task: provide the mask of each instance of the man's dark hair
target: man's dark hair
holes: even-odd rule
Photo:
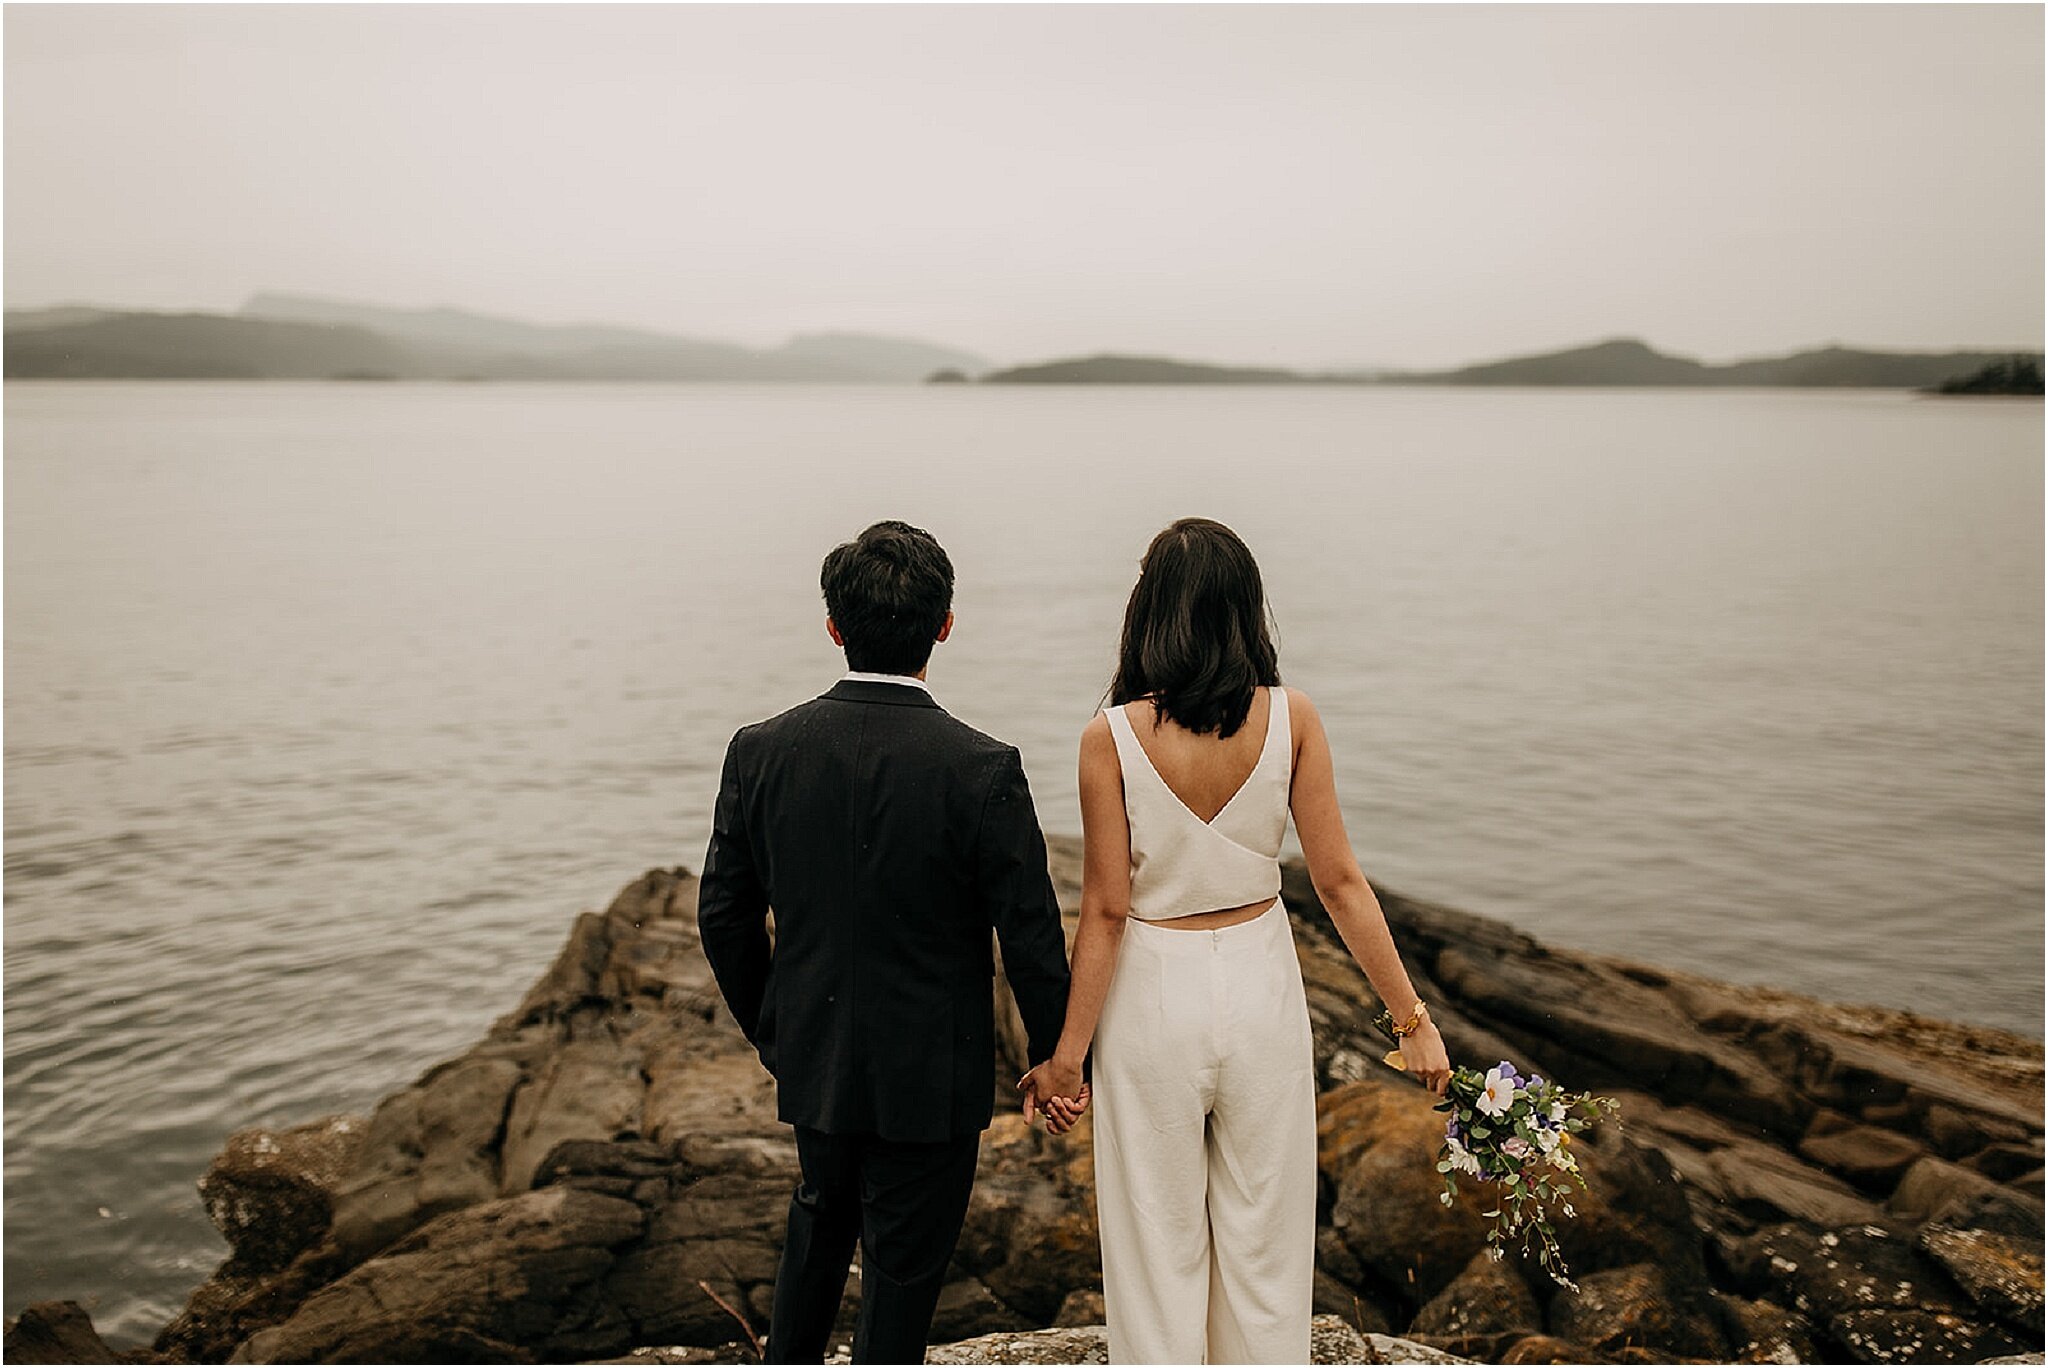
[[[1110,702],[1121,704],[1148,697],[1155,699],[1163,715],[1199,734],[1233,735],[1247,719],[1256,686],[1278,686],[1277,656],[1259,569],[1247,546],[1229,527],[1209,519],[1182,518],[1161,532],[1148,547],[1126,611]]]
[[[870,525],[854,541],[837,546],[823,560],[821,584],[828,612],[841,634],[849,670],[913,675],[925,667],[950,607],[954,582],[953,567],[945,551],[928,531],[891,519]]]

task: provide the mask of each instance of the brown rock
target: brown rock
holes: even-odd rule
[[[1925,1144],[1889,1129],[1865,1125],[1855,1125],[1826,1134],[1809,1136],[1799,1144],[1799,1152],[1808,1159],[1868,1190],[1888,1190],[1911,1164],[1928,1152]]]
[[[1100,1325],[993,1334],[927,1349],[925,1364],[1108,1364],[1107,1331]]]
[[[1459,1336],[1511,1334],[1516,1338],[1538,1331],[1542,1325],[1542,1314],[1535,1298],[1515,1268],[1505,1260],[1496,1261],[1487,1250],[1481,1250],[1437,1296],[1424,1305],[1406,1329],[1408,1336]],[[1451,1350],[1471,1356],[1470,1349]]]
[[[1314,1276],[1312,1307],[1316,1314],[1333,1314],[1363,1334],[1390,1334],[1393,1328],[1393,1318],[1381,1304],[1339,1281],[1318,1266]]]
[[[1721,1358],[1726,1352],[1725,1338],[1713,1317],[1702,1313],[1687,1296],[1675,1289],[1658,1266],[1648,1263],[1590,1273],[1578,1278],[1579,1292],[1559,1288],[1549,1303],[1549,1329],[1555,1336],[1612,1354],[1627,1346],[1647,1347],[1682,1357]]]
[[[67,1300],[32,1303],[18,1317],[6,1323],[4,1338],[4,1358],[11,1363],[64,1364],[112,1363],[120,1360],[95,1331],[90,1316],[77,1302]]]
[[[1325,1092],[1319,1100],[1319,1161],[1324,1178],[1336,1192],[1331,1225],[1358,1265],[1420,1304],[1445,1288],[1484,1245],[1486,1225],[1470,1192],[1452,1208],[1438,1199],[1443,1185],[1434,1167],[1443,1132],[1443,1115],[1432,1111],[1433,1099],[1421,1090],[1374,1076]]]
[[[1098,1289],[1074,1289],[1062,1302],[1053,1322],[1056,1327],[1082,1326],[1103,1324],[1107,1318],[1102,1292]]]
[[[976,1184],[955,1256],[956,1265],[978,1277],[998,1299],[1034,1325],[1051,1323],[1072,1288],[1101,1286],[1099,1237],[1093,1211],[1092,1118],[1087,1117],[1067,1136],[1055,1138],[1030,1128],[1018,1113],[1002,1112],[984,1135]]]
[[[1497,1360],[1500,1364],[1522,1364],[1543,1365],[1592,1363],[1596,1361],[1592,1351],[1581,1345],[1544,1334],[1524,1336],[1511,1345]]]
[[[1829,1331],[1856,1363],[1975,1363],[1990,1355],[2008,1353],[2023,1346],[2005,1330],[1949,1314],[1910,1309],[1867,1309],[1844,1312],[1829,1319]]]
[[[2009,1183],[2040,1172],[2043,1166],[2043,1146],[2041,1140],[2037,1138],[2024,1142],[1999,1142],[1988,1146],[1968,1159],[1968,1166],[1998,1181]],[[2032,1184],[2038,1190],[2039,1182]]]
[[[1926,1134],[1938,1152],[1945,1158],[1959,1159],[1992,1143],[2024,1140],[2028,1133],[2025,1125],[2008,1116],[1988,1115],[1979,1108],[1937,1101],[1926,1107],[1923,1124]]]
[[[439,1217],[310,1297],[283,1323],[257,1333],[238,1349],[231,1362],[448,1361],[463,1355],[510,1363],[617,1353],[633,1344],[633,1329],[623,1317],[608,1313],[594,1298],[615,1260],[614,1250],[644,1234],[645,1215],[632,1201],[555,1186]]]
[[[1952,1280],[1900,1231],[1873,1224],[1820,1232],[1797,1224],[1786,1223],[1763,1229],[1731,1249],[1729,1262],[1739,1284],[1750,1294],[1790,1300],[1791,1307],[1818,1323],[1842,1312],[1875,1308],[1916,1309],[1945,1314],[1966,1314],[1972,1309]]]
[[[1907,1171],[1886,1206],[1897,1217],[1914,1222],[1930,1221],[1958,1229],[1990,1229],[2017,1236],[2038,1238],[2043,1226],[2042,1202],[1975,1171],[1930,1155],[1916,1162]]]
[[[332,1218],[334,1190],[361,1150],[365,1126],[361,1117],[338,1115],[284,1130],[253,1128],[234,1133],[199,1182],[199,1191],[210,1218],[228,1242],[241,1271],[254,1275],[280,1270],[326,1234]]]
[[[1817,1360],[1812,1326],[1804,1317],[1769,1299],[1752,1300],[1731,1294],[1717,1293],[1735,1362],[1749,1364],[1809,1363]]]
[[[929,1332],[930,1339],[935,1342],[949,1342],[987,1334],[1028,1330],[1036,1327],[999,1300],[978,1279],[968,1278],[949,1282],[942,1290]]]
[[[1770,1145],[1748,1141],[1716,1152],[1709,1159],[1721,1198],[1737,1211],[1756,1220],[1774,1221],[1790,1218],[1818,1226],[1840,1226],[1881,1219],[1882,1209],[1837,1177]]]
[[[1919,1246],[1941,1264],[1979,1307],[2040,1337],[2043,1331],[2043,1248],[2038,1240],[2022,1242],[2004,1234],[1980,1230],[1961,1231],[1930,1224],[1919,1235]]]

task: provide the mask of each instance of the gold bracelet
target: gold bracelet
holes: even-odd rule
[[[1395,1028],[1394,1034],[1399,1038],[1404,1038],[1418,1030],[1423,1017],[1426,1013],[1426,1004],[1418,998],[1406,1022]]]

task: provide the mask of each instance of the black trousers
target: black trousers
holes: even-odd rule
[[[802,1178],[790,1206],[787,1237],[777,1277],[766,1357],[771,1363],[820,1363],[835,1323],[856,1242],[862,1255],[862,1302],[851,1352],[854,1363],[922,1363],[935,1305],[965,1217],[981,1141],[979,1131],[936,1143],[894,1142],[871,1135],[842,1135],[795,1127]]]

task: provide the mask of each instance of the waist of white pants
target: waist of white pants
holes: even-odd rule
[[[1265,910],[1244,921],[1213,929],[1192,929],[1167,926],[1133,917],[1127,919],[1127,927],[1138,928],[1144,944],[1149,948],[1161,951],[1175,950],[1210,952],[1230,942],[1257,940],[1272,935],[1276,928],[1284,930],[1287,924],[1282,898],[1276,896]]]

